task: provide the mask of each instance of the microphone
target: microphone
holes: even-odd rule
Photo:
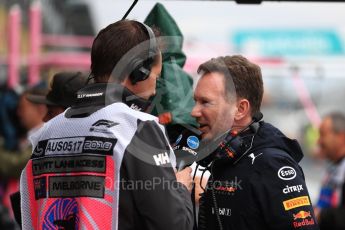
[[[250,122],[249,129],[254,133],[256,133],[258,131],[259,127],[259,121],[261,121],[263,117],[263,114],[261,112],[257,112],[253,115],[252,120],[251,124]]]
[[[259,111],[257,112],[253,115],[252,120],[253,122],[251,123],[255,122],[259,122],[263,117],[263,114]]]
[[[195,162],[200,144],[201,135],[201,131],[193,127],[189,126],[189,127],[182,131],[182,132],[178,137],[174,144],[172,146],[173,149],[176,157],[176,167],[178,171],[182,170],[187,167],[191,165]]]

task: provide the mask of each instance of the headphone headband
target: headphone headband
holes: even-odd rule
[[[157,44],[155,35],[153,31],[150,27],[143,23],[139,22],[138,23],[142,25],[143,25],[147,32],[149,36],[149,48],[148,53],[149,51],[149,57],[154,57],[157,53],[158,47],[157,49]]]
[[[130,79],[132,84],[136,84],[137,82],[146,80],[149,77],[153,63],[154,63],[154,58],[157,54],[158,49],[156,40],[155,35],[151,28],[145,24],[137,21],[134,22],[136,22],[146,31],[149,37],[149,41],[148,56],[144,58],[138,56],[134,58],[132,62],[131,61],[131,66],[134,66],[134,68],[130,75]]]

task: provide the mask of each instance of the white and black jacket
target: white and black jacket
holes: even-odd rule
[[[125,89],[119,85],[95,84],[86,87],[78,92],[78,101],[76,105],[50,121],[37,133],[32,138],[34,149],[32,157],[21,176],[21,208],[23,224],[23,229],[42,229],[52,227],[59,227],[79,229],[192,229],[193,223],[192,206],[190,195],[185,186],[176,181],[174,169],[176,160],[162,128],[155,117],[130,108],[141,108],[140,100]]]

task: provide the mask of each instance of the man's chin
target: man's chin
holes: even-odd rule
[[[205,143],[211,143],[209,142],[215,143],[219,143],[224,139],[227,134],[227,132],[216,134],[209,132],[205,132],[201,134],[201,140]]]
[[[213,135],[211,133],[207,132],[208,133],[202,133],[201,135],[201,139],[206,142],[211,141],[214,139]]]

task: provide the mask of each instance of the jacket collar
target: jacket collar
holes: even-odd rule
[[[75,104],[70,108],[66,111],[65,115],[67,118],[80,117],[85,117],[90,115],[100,109],[108,105],[118,102],[124,103],[131,108],[135,110],[145,112],[150,105],[150,101],[137,96],[132,92],[126,88],[119,84],[111,83],[97,83],[88,85],[77,92],[77,99]]]

